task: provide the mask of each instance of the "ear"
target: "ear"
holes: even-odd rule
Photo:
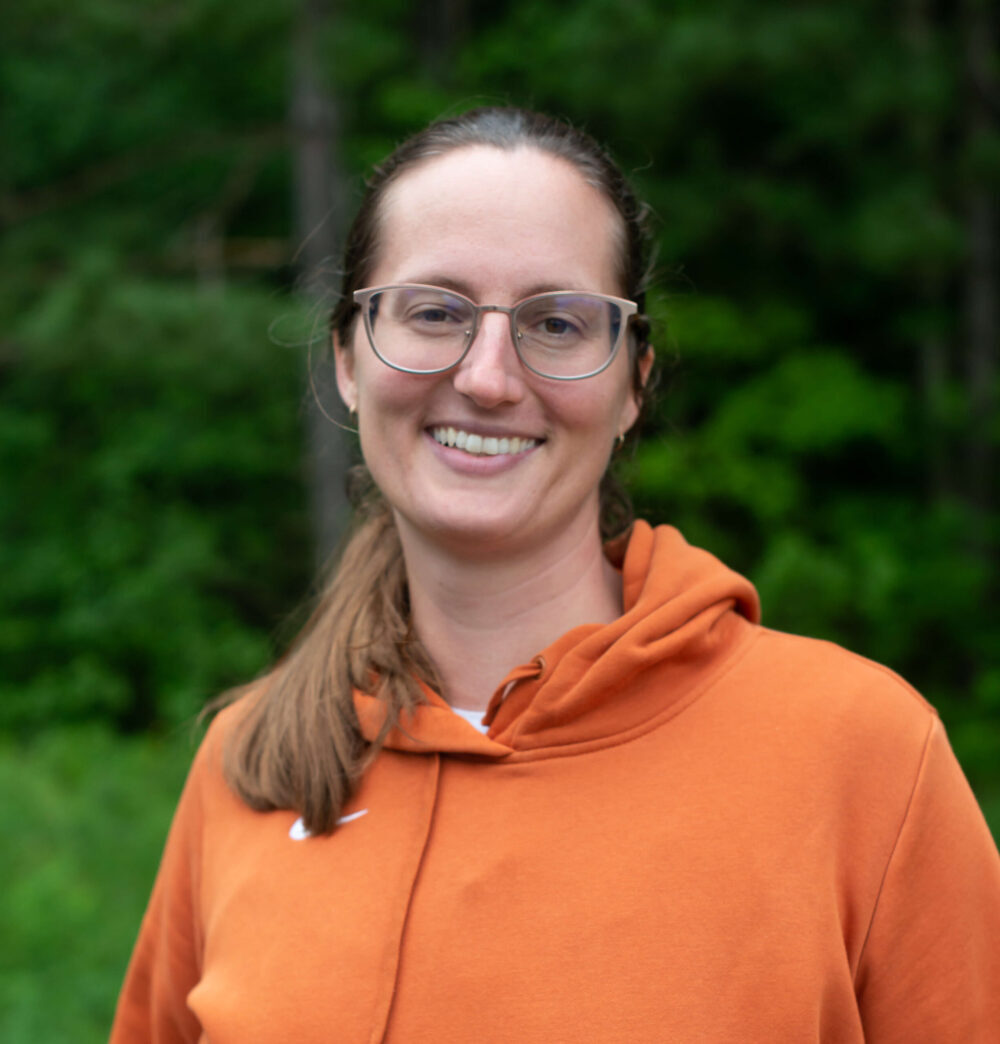
[[[357,405],[357,388],[354,375],[354,357],[353,348],[345,346],[337,333],[333,333],[333,346],[335,361],[337,387],[342,400],[349,411],[355,409]]]
[[[641,412],[642,396],[630,387],[629,394],[623,407],[619,432],[622,436],[633,427]],[[649,378],[654,361],[654,350],[652,345],[647,345],[646,349],[637,361],[641,386],[644,390]]]

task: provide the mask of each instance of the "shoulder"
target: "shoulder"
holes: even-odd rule
[[[862,872],[868,867],[884,873],[903,836],[918,836],[914,858],[929,845],[968,849],[971,861],[995,876],[996,854],[983,819],[934,708],[905,680],[888,668],[831,643],[757,628],[755,639],[729,672],[724,686],[706,695],[714,705],[715,737],[724,737],[730,758],[738,762],[757,802],[765,805],[783,824],[797,824],[800,835],[835,838],[834,847],[841,865]],[[877,894],[878,881],[867,881],[872,895]]]
[[[937,716],[933,707],[912,685],[891,669],[828,641],[787,634],[760,627],[755,641],[744,659],[743,668],[754,680],[749,684],[777,706],[819,715],[823,720],[847,717],[894,729],[910,725],[925,733]]]
[[[875,788],[904,800],[920,769],[933,733],[944,733],[936,711],[907,681],[886,667],[828,642],[757,628],[757,635],[726,678],[726,708],[765,747],[794,761],[821,786]]]
[[[220,749],[231,735],[241,727],[249,718],[265,688],[265,681],[259,681],[236,690],[232,697],[222,697],[217,703],[208,705],[211,711],[209,724],[202,742],[202,748],[211,751]]]
[[[224,766],[230,744],[241,728],[250,723],[261,689],[258,683],[239,691],[232,700],[226,702],[211,714],[210,721],[194,755],[182,799],[182,805],[186,802],[200,805],[206,797],[231,795],[225,779]]]

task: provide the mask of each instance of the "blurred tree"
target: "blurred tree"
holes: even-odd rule
[[[337,391],[328,331],[321,317],[329,308],[329,284],[336,280],[336,262],[345,228],[344,178],[340,169],[339,123],[336,103],[325,73],[321,48],[330,37],[333,21],[332,4],[325,0],[299,0],[291,63],[291,121],[295,154],[294,185],[297,249],[295,259],[301,274],[301,287],[314,304],[317,320],[307,359],[307,452],[317,567],[331,556],[350,517],[345,491],[346,477],[351,450],[344,428],[348,419]]]
[[[986,539],[986,519],[992,505],[994,420],[996,404],[997,356],[1000,351],[1000,320],[998,316],[998,291],[1000,280],[997,240],[1000,235],[997,204],[997,187],[1000,183],[1000,81],[996,74],[996,34],[990,7],[981,0],[965,0],[961,8],[966,80],[966,178],[965,193],[967,256],[965,281],[966,375],[969,408],[968,453],[968,496],[977,513],[977,536],[980,542]]]
[[[55,722],[103,719],[130,730],[181,721],[195,714],[211,695],[254,676],[274,657],[271,635],[307,585],[309,549],[298,460],[299,432],[295,407],[301,391],[299,357],[270,344],[265,331],[275,310],[271,301],[231,289],[210,294],[124,275],[113,258],[98,253],[53,284],[28,313],[8,328],[0,393],[0,631],[0,725],[27,731]]]
[[[454,83],[455,60],[461,45],[467,38],[469,25],[469,0],[430,0],[426,3],[413,6],[412,14],[415,24],[415,37],[424,73],[432,82],[442,86],[450,86]]]
[[[915,260],[914,284],[926,304],[924,322],[916,321],[911,335],[918,349],[919,383],[923,400],[923,443],[929,498],[938,502],[953,492],[947,449],[949,434],[947,430],[947,383],[949,371],[948,348],[942,324],[937,318],[943,311],[949,260],[932,251]],[[933,29],[928,0],[908,0],[903,6],[903,36],[909,50],[908,80],[915,84],[920,83],[920,72],[935,61]],[[908,124],[910,139],[908,144],[916,169],[924,171],[940,187],[941,122],[924,104],[911,104]]]

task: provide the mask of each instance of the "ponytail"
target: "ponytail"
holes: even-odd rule
[[[293,809],[301,813],[305,827],[314,834],[331,832],[343,806],[350,797],[366,764],[372,759],[401,714],[411,711],[422,698],[417,678],[435,685],[435,673],[426,653],[411,629],[408,592],[402,549],[391,511],[363,468],[355,470],[353,486],[365,485],[352,530],[321,599],[294,645],[266,678],[225,696],[224,703],[247,693],[250,706],[227,741],[222,768],[230,788],[254,810]],[[386,722],[374,743],[365,744],[352,701],[355,688],[377,695],[387,707]]]

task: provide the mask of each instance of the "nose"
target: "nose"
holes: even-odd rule
[[[502,404],[519,402],[524,393],[523,369],[512,342],[508,317],[502,313],[487,312],[482,315],[476,335],[466,355],[455,371],[453,381],[455,389],[485,408],[492,408]]]

